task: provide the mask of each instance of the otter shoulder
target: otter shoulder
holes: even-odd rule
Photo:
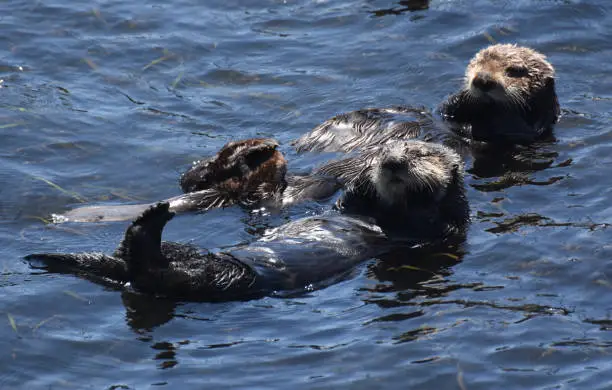
[[[401,106],[386,108],[371,108],[340,114],[322,123],[292,143],[298,152],[305,152],[314,151],[319,152],[350,151],[369,146],[382,144],[391,139],[406,139],[415,138],[432,129],[433,123],[431,116],[425,109]]]

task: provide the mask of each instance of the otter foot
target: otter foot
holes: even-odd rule
[[[130,272],[139,272],[152,266],[157,267],[168,267],[168,260],[161,254],[161,241],[162,231],[167,222],[172,219],[175,213],[169,212],[169,202],[161,202],[150,207],[146,210],[137,218],[132,223],[128,228],[123,239],[112,256],[126,260]]]

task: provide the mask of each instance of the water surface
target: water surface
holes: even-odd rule
[[[503,0],[385,0],[185,1],[136,3],[121,1],[74,2],[60,1],[4,1],[0,6],[0,136],[0,237],[1,243],[0,316],[0,388],[220,388],[481,389],[609,389],[612,385],[611,354],[612,233],[611,180],[612,152],[612,64],[612,7],[607,1]],[[153,201],[178,194],[177,176],[194,160],[213,153],[230,139],[269,135],[278,139],[294,170],[307,171],[324,157],[294,155],[288,142],[337,113],[369,106],[416,104],[432,109],[459,87],[466,64],[475,52],[492,42],[516,42],[544,52],[557,69],[557,88],[563,111],[554,142],[488,156],[467,155],[466,178],[473,222],[465,244],[440,255],[412,253],[362,265],[352,278],[325,289],[290,298],[221,303],[176,303],[116,290],[68,275],[52,274],[31,268],[21,257],[34,251],[112,251],[122,235],[127,223],[45,225],[42,218],[82,205]],[[217,248],[255,239],[266,227],[320,211],[314,205],[274,215],[252,213],[236,208],[174,218],[165,231],[165,238]]]

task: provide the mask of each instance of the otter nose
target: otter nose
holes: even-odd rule
[[[497,84],[491,74],[487,72],[477,72],[472,81],[472,85],[477,88],[485,92],[490,90]]]
[[[402,170],[403,169],[403,165],[401,162],[397,161],[384,161],[382,165],[382,169],[386,170],[392,173],[396,173]]]

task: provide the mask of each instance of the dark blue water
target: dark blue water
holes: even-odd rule
[[[0,4],[0,210],[0,388],[175,388],[526,389],[612,389],[612,175],[612,64],[612,5],[606,0],[577,1],[533,0],[347,1],[343,0],[82,2],[44,1],[5,1]],[[491,42],[517,42],[545,53],[558,70],[557,88],[564,115],[555,130],[557,141],[492,157],[466,156],[466,177],[473,221],[465,245],[453,253],[403,258],[398,264],[372,261],[359,269],[354,278],[304,296],[215,304],[170,302],[114,290],[70,275],[52,274],[30,268],[21,256],[34,251],[112,251],[124,232],[127,223],[45,225],[42,218],[83,205],[153,201],[178,194],[177,176],[195,159],[212,154],[228,140],[263,135],[278,138],[293,170],[307,170],[319,162],[319,156],[295,156],[288,142],[334,114],[363,107],[415,104],[432,108],[458,88],[469,57]],[[232,208],[174,218],[165,231],[165,238],[216,248],[254,239],[265,228],[316,210],[308,207],[270,216]]]

